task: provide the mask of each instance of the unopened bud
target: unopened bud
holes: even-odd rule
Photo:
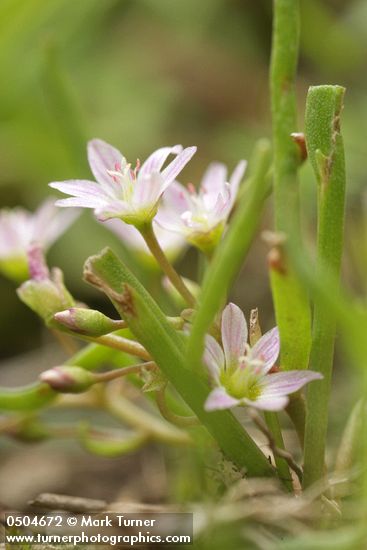
[[[49,279],[50,273],[47,265],[45,260],[44,253],[40,244],[34,241],[29,247],[27,251],[29,272],[31,279],[34,280],[40,281]]]
[[[43,372],[40,376],[40,380],[45,383],[46,383],[54,390],[61,393],[81,393],[89,389],[93,384],[97,382],[97,377],[89,371],[80,367],[74,366],[58,366]]]
[[[125,325],[122,321],[111,319],[99,311],[86,308],[80,308],[72,307],[67,310],[61,311],[54,315],[54,320],[71,331],[86,335],[98,337],[115,331],[121,328]]]
[[[29,267],[32,278],[21,285],[17,290],[19,298],[48,324],[53,321],[53,315],[57,312],[74,306],[74,300],[64,285],[63,276],[62,272],[57,268],[53,268],[50,273],[44,259],[43,254],[39,246],[35,245],[29,251]]]

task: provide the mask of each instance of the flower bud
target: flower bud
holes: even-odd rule
[[[61,311],[54,315],[54,320],[71,331],[86,335],[97,337],[107,334],[122,328],[122,322],[120,321],[111,319],[99,311],[86,308],[80,308],[72,307],[67,310]]]
[[[97,377],[89,371],[80,367],[74,366],[58,366],[41,373],[40,378],[42,382],[46,383],[54,390],[61,393],[81,393],[89,389],[93,384],[97,382]]]
[[[21,285],[17,290],[19,298],[48,324],[53,321],[53,315],[57,312],[74,306],[74,300],[64,285],[63,276],[62,272],[57,268],[53,268],[50,273],[44,259],[43,254],[39,245],[34,245],[28,250],[29,267],[30,273],[32,278]]]

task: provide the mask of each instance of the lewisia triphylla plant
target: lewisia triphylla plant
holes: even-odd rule
[[[229,457],[241,465],[243,456],[250,457],[242,462],[258,472],[257,463],[261,462],[261,472],[270,474],[268,461],[233,415],[222,411],[241,405],[269,411],[278,411],[287,406],[289,394],[297,391],[310,381],[322,378],[319,373],[304,370],[279,372],[273,368],[279,353],[279,336],[276,328],[259,338],[252,348],[247,342],[248,329],[244,315],[235,304],[226,305],[222,313],[221,336],[214,321],[215,315],[223,301],[224,293],[212,312],[208,323],[202,330],[200,314],[205,295],[206,274],[216,262],[217,283],[212,288],[211,299],[229,285],[225,273],[218,274],[218,257],[212,255],[226,228],[229,216],[234,206],[246,165],[245,161],[240,161],[227,182],[227,167],[218,163],[211,164],[205,173],[198,191],[191,186],[184,188],[175,179],[194,154],[197,148],[176,146],[158,149],[140,166],[133,169],[116,149],[98,139],[88,144],[88,157],[96,182],[79,180],[53,183],[49,185],[73,196],[56,202],[59,206],[92,208],[97,219],[103,222],[129,246],[141,254],[151,253],[165,273],[163,288],[181,313],[178,317],[168,317],[129,269],[108,249],[88,259],[83,270],[85,280],[105,293],[112,301],[119,314],[120,319],[111,319],[102,313],[79,304],[65,287],[62,271],[57,268],[49,269],[45,261],[42,244],[33,241],[26,242],[30,278],[18,288],[18,297],[39,316],[51,330],[62,332],[93,344],[95,348],[83,352],[83,367],[79,365],[80,358],[70,359],[66,365],[51,368],[40,376],[39,384],[31,388],[32,403],[44,404],[44,399],[52,400],[57,393],[78,393],[86,391],[94,384],[106,384],[118,378],[132,374],[142,377],[144,391],[155,391],[160,413],[175,427],[162,426],[146,412],[141,412],[126,398],[122,407],[118,403],[122,398],[119,392],[110,394],[106,388],[106,410],[118,410],[122,420],[132,426],[132,434],[127,444],[124,439],[118,447],[124,453],[143,444],[153,428],[155,437],[166,442],[187,443],[189,435],[181,428],[202,422],[216,438]],[[209,270],[205,273],[203,287],[182,277],[171,263],[188,243],[192,244],[207,256]],[[109,359],[99,347],[110,348],[140,359],[139,363],[100,373],[89,373],[89,359],[96,369]],[[195,415],[181,417],[172,411],[166,402],[165,391],[170,382]],[[202,364],[201,349],[205,339],[206,345],[204,360],[210,372],[209,380],[198,373]],[[37,225],[44,228],[43,242],[48,242],[55,237],[55,228],[49,219],[50,233],[44,223]],[[198,317],[202,340],[189,352],[190,341],[195,334]],[[97,444],[99,453],[111,453],[108,434]],[[232,238],[224,241],[233,246],[232,260],[239,248]],[[234,226],[241,242],[246,226]],[[164,168],[169,155],[174,155],[173,160]],[[251,192],[239,200],[244,201],[253,196]],[[27,401],[28,390],[19,397]],[[40,229],[32,231],[31,237],[38,235]],[[124,329],[129,329],[131,337],[124,335]],[[254,179],[253,187],[258,191],[258,182]]]
[[[235,304],[229,303],[222,313],[221,334],[223,349],[212,336],[207,335],[204,359],[215,387],[209,395],[205,405],[206,410],[228,409],[241,405],[251,406],[258,409],[276,411],[283,409],[288,403],[288,395],[297,391],[309,382],[323,378],[319,373],[308,370],[299,370],[283,372],[271,372],[279,355],[279,336],[278,329],[274,328],[262,336],[251,349],[247,342],[248,332],[246,320],[241,310]]]
[[[191,183],[187,188],[175,181],[167,190],[164,196],[163,204],[157,216],[157,221],[163,228],[183,235],[189,243],[206,252],[212,252],[222,235],[227,220],[235,203],[239,187],[246,168],[246,161],[241,159],[227,182],[227,167],[221,163],[211,163],[202,178],[198,192]]]
[[[139,161],[134,169],[117,149],[103,141],[98,139],[94,139],[88,143],[88,158],[91,170],[97,181],[81,180],[74,180],[50,183],[49,186],[72,196],[70,198],[59,200],[56,204],[63,207],[73,207],[77,206],[94,209],[97,218],[102,221],[112,218],[119,218],[126,223],[140,227],[152,221],[156,214],[159,203],[163,193],[170,185],[196,152],[196,147],[189,147],[184,149],[179,145],[161,148],[152,153],[140,167]],[[163,169],[165,163],[169,155],[175,155],[174,159]]]
[[[19,235],[9,215],[0,218],[0,270],[4,258],[16,259],[28,247],[30,279],[18,288],[19,297],[52,328],[93,344],[42,375],[38,383],[14,389],[0,388],[0,410],[15,412],[1,420],[2,433],[39,439],[40,430],[31,423],[44,421],[38,411],[56,402],[59,393],[81,393],[96,383],[107,385],[79,403],[96,406],[120,421],[124,429],[116,436],[103,430],[65,430],[98,455],[114,456],[135,450],[151,440],[174,444],[207,444],[203,431],[186,429],[200,423],[217,443],[224,456],[249,477],[275,477],[290,491],[300,492],[300,483],[293,483],[290,468],[307,490],[316,483],[303,501],[309,508],[310,494],[321,496],[319,487],[328,488],[325,454],[336,325],[344,331],[353,361],[362,365],[366,354],[364,332],[367,311],[346,291],[340,292],[339,283],[343,246],[344,209],[346,180],[343,139],[339,128],[345,89],[339,86],[312,86],[308,94],[303,137],[294,144],[290,139],[297,127],[296,69],[298,60],[299,22],[299,2],[275,1],[270,80],[273,141],[258,140],[245,195],[237,192],[247,164],[242,160],[228,179],[226,166],[217,163],[209,166],[197,191],[193,185],[183,187],[176,179],[195,153],[196,147],[163,147],[152,153],[144,163],[133,168],[118,150],[97,138],[88,144],[88,160],[95,179],[54,182],[49,185],[68,195],[57,206],[91,208],[100,221],[112,220],[134,226],[187,307],[176,317],[168,317],[156,300],[121,260],[108,248],[86,260],[83,279],[106,295],[119,314],[119,319],[110,319],[100,312],[80,307],[65,287],[61,270],[46,267],[42,247],[33,242],[36,238],[46,245],[53,240],[51,224],[45,224],[41,235],[19,217]],[[275,366],[280,349],[278,329],[274,328],[249,345],[246,319],[234,303],[223,307],[231,285],[240,270],[261,219],[264,202],[273,185],[276,238],[269,267],[276,314],[283,344],[281,369]],[[361,474],[359,496],[348,495],[348,510],[364,510],[367,486],[363,461],[365,384],[362,384],[362,408],[353,413],[342,439],[341,452],[335,462],[342,464],[341,472],[333,471],[333,479],[349,480],[350,472]],[[239,405],[266,411],[280,411],[288,405],[289,396],[313,380],[305,401],[295,394],[288,412],[303,447],[303,472],[285,446],[277,414],[251,415],[268,440],[274,460],[266,456],[231,409]],[[299,229],[297,174],[301,163],[310,161],[318,184],[317,267],[313,271]],[[201,291],[192,291],[167,257],[170,242],[156,235],[156,223],[202,251],[208,257],[200,265]],[[114,379],[130,375],[142,378],[141,391],[155,391],[156,402],[164,422],[147,406],[130,401],[129,393]],[[363,513],[356,515],[358,531],[339,524],[339,503],[329,501],[329,506],[316,505],[312,518],[319,527],[321,509],[338,514],[338,531],[353,531],[353,542],[364,543]],[[263,533],[266,539],[274,542],[279,530],[279,520],[273,533]],[[226,224],[238,198],[239,208],[233,223]],[[123,238],[136,248],[136,236]],[[101,370],[106,364],[114,363],[112,371]],[[215,321],[221,311],[221,331]],[[322,540],[306,532],[307,540]],[[132,356],[140,362],[126,366]],[[54,429],[46,425],[41,437]],[[362,416],[360,427],[354,419]],[[202,370],[205,363],[210,376]],[[227,229],[226,238],[217,246]],[[184,334],[188,322],[191,330]]]

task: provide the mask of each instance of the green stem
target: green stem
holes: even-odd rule
[[[96,370],[107,364],[116,364],[118,367],[130,363],[131,359],[123,355],[120,350],[95,343],[91,343],[80,350],[65,362],[66,365],[77,365],[91,371]]]
[[[299,0],[274,0],[274,13],[273,36],[270,76],[273,134],[274,162],[274,195],[275,229],[290,238],[294,238],[299,235],[299,194],[297,178],[297,171],[301,161],[299,149],[291,137],[291,133],[296,132],[297,126],[295,85],[299,43]],[[277,323],[280,332],[281,346],[281,366],[286,370],[307,368],[311,341],[311,321],[308,297],[292,269],[288,266],[281,272],[271,269],[271,282]]]
[[[297,130],[297,111],[295,87],[298,58],[300,27],[299,0],[274,0],[273,36],[270,75],[274,159],[273,164],[275,229],[284,234],[289,239],[298,240],[300,233],[299,196],[297,171],[302,159],[299,148],[290,135]],[[293,269],[287,263],[281,271],[270,266],[270,278],[277,325],[279,329],[281,345],[281,368],[285,370],[306,369],[308,365],[311,342],[311,315],[308,297]],[[292,406],[287,410],[301,438],[304,431],[304,402],[298,393],[292,400]]]
[[[180,427],[190,427],[200,425],[200,422],[196,416],[183,416],[175,414],[167,405],[165,397],[165,388],[157,391],[156,394],[156,400],[159,410],[164,418],[170,422]]]
[[[120,384],[111,384],[106,388],[105,399],[105,408],[114,416],[123,422],[129,425],[138,431],[152,438],[166,443],[175,444],[192,444],[191,439],[187,433],[158,418],[153,417],[152,415],[134,404],[123,396],[120,390]]]
[[[277,449],[285,450],[285,447],[283,437],[278,415],[276,412],[265,411],[264,416],[265,422],[274,443]],[[274,459],[278,474],[289,491],[293,491],[292,479],[288,464],[286,461],[274,452]],[[257,309],[253,309],[250,314],[249,337],[250,346],[254,347],[256,343],[261,338],[262,332],[259,320],[258,311]]]
[[[102,253],[89,259],[85,266],[85,279],[108,295],[121,315],[128,323],[135,336],[149,352],[154,360],[187,404],[218,443],[227,457],[235,463],[240,469],[245,468],[249,476],[271,476],[275,473],[264,455],[230,411],[214,411],[209,413],[204,410],[204,403],[210,391],[206,377],[202,376],[187,367],[185,338],[173,329],[156,303],[132,274],[109,249],[105,249]]]
[[[148,362],[136,365],[124,367],[110,371],[95,374],[96,383],[101,383],[107,382],[132,374],[140,373],[144,369],[150,370],[157,367],[153,361]]]
[[[248,251],[261,218],[263,204],[268,193],[269,183],[266,176],[270,165],[270,144],[265,140],[260,140],[257,145],[253,174],[247,182],[247,193],[242,195],[230,226],[224,239],[216,250],[210,266],[206,273],[203,283],[200,299],[199,308],[195,316],[188,345],[187,356],[193,369],[200,369],[204,346],[204,339],[217,313],[226,299],[230,286],[241,267]]]
[[[91,337],[79,334],[72,332],[70,334],[80,339],[85,341],[92,342],[115,349],[146,360],[150,360],[150,357],[146,350],[138,343],[132,340],[119,336],[111,334],[98,337]]]
[[[149,249],[164,272],[173,285],[190,307],[194,307],[196,302],[194,297],[184,283],[181,277],[176,271],[165,255],[155,235],[152,224],[150,224],[141,229],[140,231]]]
[[[37,382],[28,386],[16,388],[6,388],[0,387],[0,410],[19,411],[29,411],[44,407],[56,398],[58,394],[52,390],[48,384]]]
[[[87,426],[81,426],[77,432],[77,434],[84,448],[88,451],[96,455],[110,458],[119,457],[128,453],[133,452],[139,449],[149,441],[149,436],[144,433],[134,432],[123,438],[119,438],[113,437],[109,434],[90,434]]]
[[[285,451],[285,447],[281,428],[279,420],[277,413],[273,412],[264,412],[264,416],[267,427],[271,433],[276,447]],[[294,491],[293,490],[292,479],[290,472],[289,467],[285,459],[278,456],[274,452],[274,459],[278,473],[279,477],[290,492]]]
[[[52,390],[48,384],[37,382],[27,386],[12,388],[8,388],[0,387],[0,410],[19,411],[29,411],[38,409],[46,406],[55,400],[60,395]],[[122,355],[120,351],[96,344],[92,344],[87,346],[70,358],[65,364],[70,365],[76,365],[91,370],[95,370],[101,367],[104,363],[117,362],[121,364]]]
[[[336,455],[334,473],[334,477],[347,480],[350,473],[355,467],[363,467],[363,457],[367,456],[363,452],[365,440],[365,433],[363,430],[366,413],[366,402],[363,398],[354,406],[345,426]],[[347,490],[350,489],[348,480],[340,486],[336,487],[335,496],[342,498],[342,496],[347,494]]]
[[[345,168],[343,140],[340,131],[340,119],[345,89],[339,86],[319,86],[310,88],[307,99],[305,124],[308,154],[318,182],[318,222],[317,245],[317,263],[329,272],[339,278],[343,243],[345,190]],[[336,318],[333,312],[321,302],[316,299],[314,308],[313,335],[310,363],[310,368],[323,374],[324,379],[310,386],[307,393],[307,410],[306,415],[304,484],[306,488],[324,476],[325,449],[328,419],[328,410],[331,382],[336,324]]]

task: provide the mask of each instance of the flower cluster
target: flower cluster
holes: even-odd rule
[[[192,184],[186,188],[176,181],[176,178],[190,160],[196,151],[196,147],[188,147],[184,149],[179,145],[161,148],[152,153],[141,166],[139,160],[134,169],[117,149],[99,139],[94,139],[88,143],[88,158],[91,170],[96,181],[82,180],[74,180],[50,183],[51,187],[71,196],[57,201],[57,205],[63,207],[81,207],[93,209],[100,222],[115,218],[142,230],[155,219],[155,228],[164,248],[182,249],[184,240],[206,252],[211,251],[217,244],[223,232],[227,220],[236,199],[238,188],[244,173],[246,165],[245,160],[239,163],[227,182],[227,168],[221,163],[212,163],[204,175],[198,193]],[[143,246],[136,233],[123,229],[118,230],[115,222],[109,226],[135,248],[142,248]],[[172,161],[164,168],[169,155],[175,155]]]
[[[288,395],[297,391],[309,382],[322,378],[322,374],[308,370],[302,370],[275,372],[274,366],[279,354],[279,336],[277,328],[272,329],[261,337],[252,348],[247,344],[248,332],[246,320],[241,310],[234,304],[230,303],[224,310],[222,315],[221,334],[223,349],[211,335],[206,336],[206,347],[204,359],[215,387],[208,396],[205,406],[206,411],[231,408],[241,405],[245,405],[264,410],[275,411],[283,409],[288,403]]]

